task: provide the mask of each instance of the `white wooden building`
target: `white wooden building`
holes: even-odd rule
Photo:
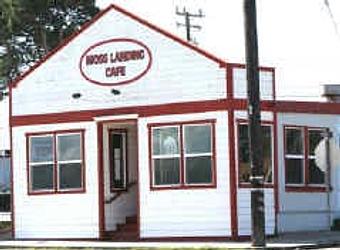
[[[226,62],[180,39],[115,5],[111,6],[100,13],[77,33],[10,86],[10,149],[12,153],[12,217],[14,237],[18,239],[73,239],[80,238],[93,239],[104,238],[133,240],[164,239],[239,239],[250,235],[250,197],[246,99],[246,75],[244,65]],[[275,100],[275,69],[261,66],[260,77],[262,105],[262,120],[264,136],[265,199],[266,233],[270,235],[287,231],[328,229],[332,220],[340,215],[339,182],[340,172],[333,163],[331,177],[333,192],[327,192],[325,169],[316,165],[314,150],[321,140],[321,132],[327,128],[335,133],[340,115],[340,104],[326,103],[284,102]]]

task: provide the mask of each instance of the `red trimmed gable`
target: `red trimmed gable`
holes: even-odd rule
[[[98,13],[89,21],[84,24],[79,31],[75,31],[71,36],[67,38],[59,45],[48,53],[39,61],[33,66],[23,74],[19,76],[10,83],[13,88],[16,88],[20,82],[32,73],[44,63],[70,43],[78,36],[85,31],[95,23],[102,17],[111,10],[115,10],[146,26],[151,29],[167,37],[180,44],[193,50],[220,65],[220,67],[226,67],[227,63],[223,60],[204,50],[198,47],[193,45],[181,38],[167,31],[128,11],[114,4],[112,4],[106,8]]]
[[[226,71],[227,63],[212,55],[128,12],[115,5],[111,5],[95,17],[78,32],[73,35],[57,48],[44,57],[40,62],[13,83],[12,95],[13,99],[13,116],[60,113],[84,110],[94,110],[140,106],[160,105],[172,103],[195,102],[202,100],[218,100],[226,98]],[[118,95],[113,95],[112,87],[118,88]],[[72,96],[81,96],[76,99]]]

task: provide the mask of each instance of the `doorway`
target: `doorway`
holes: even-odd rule
[[[102,157],[102,183],[99,184],[102,185],[103,200],[101,206],[103,217],[103,229],[106,236],[112,236],[119,234],[124,225],[133,221],[137,232],[138,229],[137,224],[137,212],[138,206],[137,202],[138,192],[137,177],[138,155],[137,122],[134,120],[126,122],[106,122],[102,124],[100,131],[102,134],[102,147],[101,151]]]

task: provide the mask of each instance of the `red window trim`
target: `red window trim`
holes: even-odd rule
[[[304,186],[300,186],[286,185],[286,189],[285,187],[286,192],[312,192],[310,193],[319,192],[327,192],[327,190],[325,186],[310,186],[312,185],[307,186],[303,185]]]
[[[148,124],[148,138],[149,146],[148,144],[149,154],[149,173],[150,189],[151,191],[160,190],[197,189],[217,188],[216,173],[216,142],[215,138],[216,134],[215,126],[216,122],[216,119],[208,119],[206,120],[198,120],[177,122],[159,123],[152,123]],[[205,184],[186,184],[184,178],[185,169],[184,168],[185,163],[184,162],[183,136],[183,125],[199,125],[202,124],[209,124],[212,130],[211,134],[212,146],[212,166],[211,164],[212,178],[211,183]],[[180,183],[175,185],[170,185],[154,186],[153,170],[152,149],[152,129],[158,127],[165,127],[168,126],[179,126],[180,146]]]
[[[241,182],[240,183],[239,176],[239,171],[240,167],[239,154],[238,148],[239,144],[238,138],[239,138],[238,130],[238,126],[244,124],[248,125],[249,122],[248,119],[236,119],[236,128],[235,126],[236,134],[236,139],[237,141],[235,145],[236,145],[237,150],[236,150],[237,170],[237,177],[238,187],[241,188],[252,188],[252,187],[251,183]],[[275,160],[274,159],[274,146],[275,148],[274,141],[274,121],[262,120],[261,122],[261,126],[269,126],[271,127],[272,137],[272,182],[270,183],[264,183],[263,188],[274,188],[274,174],[275,176],[274,170],[275,172],[274,164]]]
[[[86,192],[86,177],[85,154],[85,129],[76,129],[74,130],[61,130],[41,132],[27,133],[25,134],[26,140],[26,155],[27,189],[27,195],[37,195],[60,194],[78,194]],[[61,134],[80,134],[81,140],[81,170],[82,172],[81,177],[81,181],[82,187],[77,189],[58,190],[57,183],[58,174],[56,154],[56,137]],[[54,174],[53,185],[53,189],[51,190],[35,191],[31,190],[31,185],[30,176],[31,178],[29,162],[30,146],[30,137],[37,136],[47,136],[52,134],[53,138],[53,170]]]
[[[326,184],[310,184],[309,181],[309,144],[309,139],[308,132],[311,130],[317,130],[321,131],[325,130],[325,127],[304,126],[300,125],[284,125],[283,128],[284,152],[285,174],[285,191],[288,192],[327,192]],[[286,149],[286,133],[287,129],[298,129],[302,131],[303,141],[303,183],[299,184],[292,184],[286,183],[287,175],[286,168],[287,164]]]
[[[110,153],[109,158],[110,179],[110,190],[112,193],[115,192],[123,192],[127,191],[128,177],[128,130],[126,129],[108,129],[108,134],[109,134],[108,138],[109,148],[109,152],[113,152],[112,151],[112,144],[110,138],[111,133],[124,133],[126,141],[124,146],[125,154],[125,187],[123,188],[117,188],[113,187],[113,181],[112,183],[114,173],[113,170],[112,165],[110,164],[114,163],[111,153]]]

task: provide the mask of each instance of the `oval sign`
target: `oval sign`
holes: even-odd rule
[[[81,57],[79,65],[82,76],[87,80],[93,83],[106,86],[109,86],[125,84],[135,81],[145,75],[151,66],[152,58],[150,50],[142,43],[136,40],[123,38],[119,39],[112,39],[100,42],[93,45],[86,50]]]

